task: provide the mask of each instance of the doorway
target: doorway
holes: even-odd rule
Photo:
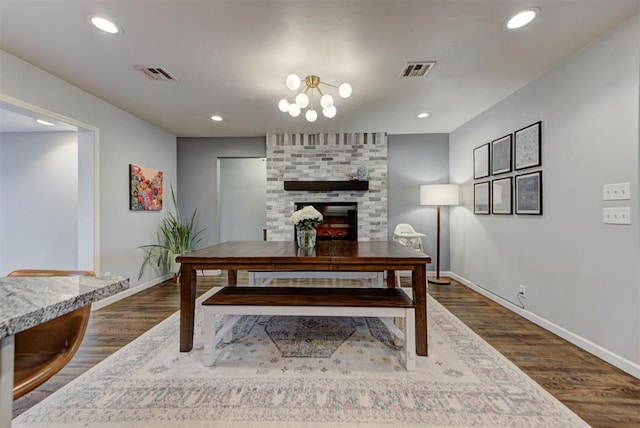
[[[99,271],[96,217],[97,133],[97,129],[73,120],[5,96],[0,95],[0,162],[3,166],[0,170],[0,180],[3,184],[0,194],[0,233],[3,237],[0,247],[0,274],[4,275],[13,270],[21,268],[49,268],[90,270]],[[39,242],[36,248],[31,247],[28,251],[18,251],[25,243]],[[37,124],[36,119],[44,120],[48,125]]]
[[[219,232],[220,242],[232,241],[263,240],[263,231],[266,227],[266,158],[218,158],[219,182]]]

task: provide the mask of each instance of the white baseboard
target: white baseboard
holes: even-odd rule
[[[556,324],[510,302],[482,287],[454,273],[446,273],[462,284],[517,314],[588,352],[637,378],[640,378],[640,365],[626,359]]]
[[[97,302],[92,305],[92,311],[100,309],[125,298],[151,287],[159,284],[173,278],[173,273],[170,273],[150,281],[140,284],[135,287],[126,290],[122,292]],[[222,271],[220,270],[198,270],[196,275],[203,276],[212,276],[221,275]]]
[[[171,273],[162,276],[157,278],[153,280],[143,283],[119,293],[104,299],[97,302],[92,305],[92,311],[98,310],[132,295],[151,287],[161,283],[169,279],[173,278],[173,274]]]

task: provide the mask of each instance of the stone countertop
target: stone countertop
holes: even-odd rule
[[[27,329],[94,302],[118,293],[129,288],[129,279],[124,277],[99,278],[95,277],[0,277],[0,339]]]

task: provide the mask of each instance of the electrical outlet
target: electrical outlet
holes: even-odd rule
[[[623,183],[607,184],[603,185],[603,200],[627,200],[631,199],[630,192],[630,183]]]
[[[608,224],[631,224],[630,213],[630,207],[612,207],[610,208],[603,208],[603,223]]]
[[[526,290],[526,286],[524,285],[520,285],[520,293],[518,293],[522,295],[522,297],[526,298],[527,296]]]

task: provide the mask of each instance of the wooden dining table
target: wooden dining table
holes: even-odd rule
[[[416,306],[415,321],[417,355],[426,356],[428,352],[427,341],[427,289],[426,264],[431,262],[431,257],[394,241],[334,241],[318,241],[314,249],[299,249],[294,241],[229,241],[205,248],[177,257],[176,261],[181,263],[180,340],[180,352],[189,352],[193,347],[196,289],[196,275],[198,270],[224,269],[228,271],[228,287],[237,285],[237,270],[264,271],[319,271],[374,272],[387,271],[387,287],[395,287],[395,270],[412,271],[412,298]]]

